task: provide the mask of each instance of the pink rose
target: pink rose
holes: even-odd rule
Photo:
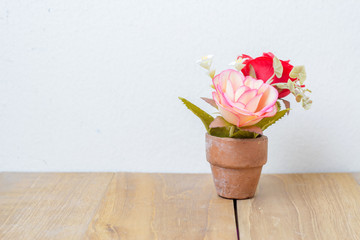
[[[278,98],[278,91],[270,85],[265,83],[261,80],[257,80],[249,76],[245,77],[242,73],[232,69],[228,69],[215,76],[213,79],[213,83],[216,91],[212,93],[214,101],[215,101],[222,116],[225,120],[239,127],[251,126],[257,123],[262,119],[266,117],[270,117],[275,115],[277,111],[277,108],[275,104]]]

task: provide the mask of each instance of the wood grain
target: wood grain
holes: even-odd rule
[[[360,173],[352,173],[353,176],[359,185],[360,185]]]
[[[97,240],[118,239],[126,240],[139,239],[162,239],[166,240],[173,239],[236,239],[236,231],[232,201],[221,198],[217,196],[212,182],[211,175],[197,174],[141,174],[117,173],[113,179],[101,204],[93,220],[90,224],[87,234],[87,239]]]
[[[86,231],[88,225],[98,206],[107,186],[113,177],[113,173],[4,173],[0,173],[0,240],[35,239],[81,239]]]
[[[103,240],[114,239],[236,239],[236,233],[232,200],[221,199],[216,195],[211,176],[207,174],[192,174],[90,173],[0,173],[0,240],[25,239],[99,239]],[[256,239],[267,240],[312,239],[360,239],[360,188],[354,179],[360,180],[360,174],[309,174],[263,175],[255,199],[238,201],[239,224],[241,240]]]
[[[311,240],[324,239],[322,240],[341,239],[347,240],[356,239],[360,239],[360,189],[351,174],[334,173],[332,174],[298,174],[276,175],[263,175],[260,181],[258,191],[254,199],[237,201],[238,207],[240,236],[241,240],[272,240],[307,239]]]

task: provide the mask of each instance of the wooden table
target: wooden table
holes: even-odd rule
[[[343,240],[360,239],[360,187],[355,180],[360,181],[360,174],[333,173],[325,174],[288,174],[262,175],[257,193],[254,199],[237,201],[222,199],[216,195],[211,176],[207,174],[158,174],[136,173],[0,173],[0,240],[35,239],[97,239],[101,240],[114,239],[131,240],[144,239],[148,240],[155,239],[183,239],[187,240],[196,239],[238,239],[238,233],[241,240],[281,240],[304,239],[308,240],[321,239],[327,240],[336,239]]]

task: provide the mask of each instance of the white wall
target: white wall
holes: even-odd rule
[[[205,158],[203,125],[178,101],[177,96],[183,96],[212,112],[213,110],[200,100],[200,96],[210,96],[209,79],[195,62],[201,56],[211,53],[216,56],[215,63],[219,70],[243,52],[255,56],[271,50],[281,59],[291,59],[294,65],[306,65],[308,76],[307,84],[313,91],[313,109],[306,111],[294,104],[292,113],[265,133],[269,138],[269,160],[263,171],[270,172],[360,171],[359,108],[360,94],[360,30],[360,1],[316,1],[312,0],[292,1],[189,1],[174,1],[158,0],[148,1],[82,0],[35,1],[0,0],[0,171],[135,171],[158,172],[210,172]]]

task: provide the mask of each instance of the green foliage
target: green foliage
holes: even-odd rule
[[[305,67],[303,66],[295,66],[290,73],[289,77],[290,76],[292,78],[298,78],[300,82],[300,84],[303,84],[305,82],[306,78],[306,74]]]
[[[274,55],[273,62],[273,66],[274,72],[277,78],[281,78],[283,71],[283,67],[279,59],[275,56]]]
[[[232,138],[256,138],[258,134],[254,132],[251,132],[243,130],[240,128],[236,127],[236,130],[232,136]]]
[[[259,134],[256,134],[256,133],[243,130],[241,128],[234,126],[236,125],[232,125],[227,127],[214,128],[210,128],[209,134],[213,136],[221,137],[238,138],[254,138]]]
[[[254,125],[260,127],[262,130],[263,131],[280,119],[291,109],[285,109],[280,111],[279,111],[272,117],[265,118],[261,120],[261,121]]]
[[[219,128],[210,128],[209,133],[210,135],[220,137],[230,137],[230,127],[221,127]]]
[[[186,107],[196,115],[203,123],[207,131],[210,135],[219,137],[240,138],[256,138],[261,132],[261,131],[257,133],[252,131],[251,129],[241,128],[238,127],[229,123],[224,120],[226,123],[224,127],[209,128],[210,124],[214,121],[214,117],[213,117],[198,107],[187,100],[183,98],[179,97],[180,100],[184,103]],[[280,105],[281,104],[277,103],[278,112],[272,117],[265,118],[253,126],[259,127],[263,131],[280,119],[291,109],[288,108],[280,111]]]
[[[249,72],[249,76],[254,77],[252,78],[256,79],[256,73],[253,66],[250,64],[249,67],[250,71]]]
[[[180,97],[179,98],[185,105],[189,110],[193,112],[196,116],[200,118],[200,119],[203,123],[207,131],[210,133],[210,129],[209,127],[210,123],[215,119],[213,117],[189,101],[184,98]]]

